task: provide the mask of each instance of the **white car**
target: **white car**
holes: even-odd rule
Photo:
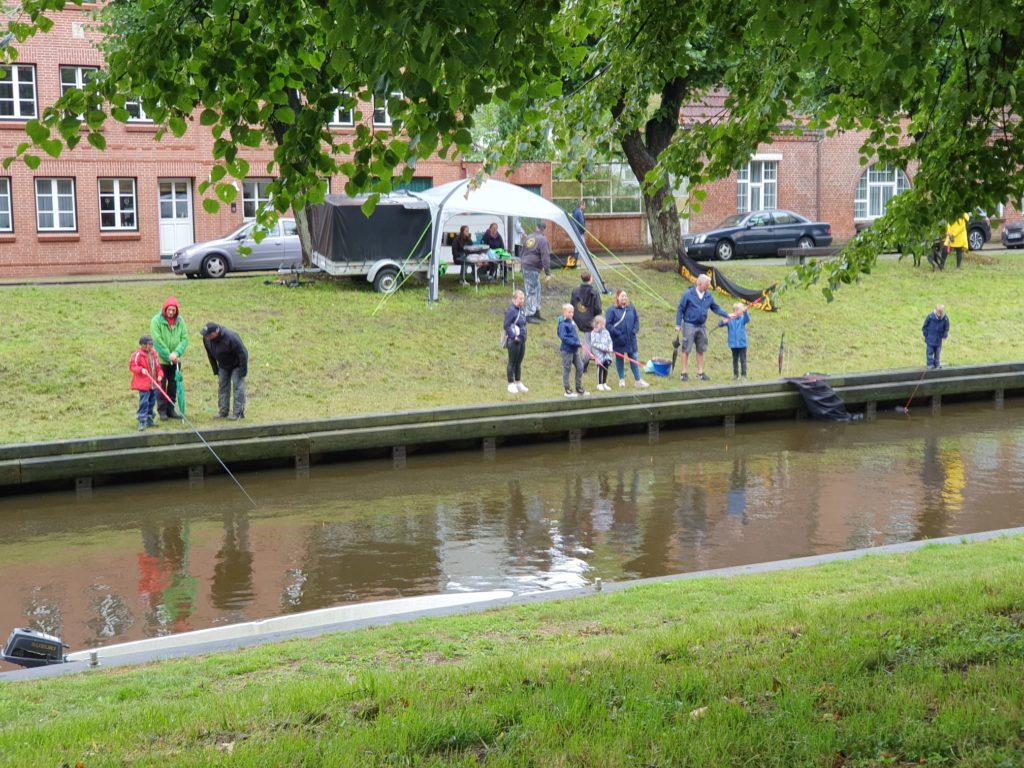
[[[252,235],[256,222],[249,222],[222,238],[188,246],[174,253],[171,262],[171,269],[176,274],[183,274],[190,278],[199,277],[220,278],[233,271],[292,269],[302,267],[302,255],[295,220],[281,218],[270,232],[257,244]],[[239,249],[244,246],[250,250],[243,255]]]

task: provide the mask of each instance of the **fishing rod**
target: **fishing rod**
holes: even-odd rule
[[[258,505],[247,492],[214,449],[201,434],[192,422],[181,412],[181,419],[188,425],[219,463],[227,474],[235,483],[250,502],[255,509]],[[145,374],[155,386],[160,393],[170,404],[173,410],[175,407],[174,401],[168,396],[166,392],[147,370],[144,370]]]
[[[923,371],[906,403],[903,407],[897,406],[896,411],[904,414],[909,415],[909,407],[928,370],[927,366]]]

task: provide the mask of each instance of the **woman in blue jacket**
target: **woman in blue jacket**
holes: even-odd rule
[[[640,329],[639,313],[630,302],[626,291],[621,289],[615,294],[613,305],[606,313],[606,327],[611,337],[620,387],[625,387],[624,359],[628,358],[636,386],[642,388],[650,386],[647,382],[642,380],[638,363],[638,346],[637,335]]]
[[[510,394],[526,393],[529,389],[521,382],[521,368],[523,359],[525,355],[527,335],[526,316],[523,308],[525,301],[524,291],[516,290],[513,295],[512,302],[505,313],[503,327],[502,342],[508,351],[507,374],[508,390]]]

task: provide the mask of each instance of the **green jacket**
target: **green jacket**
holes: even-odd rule
[[[180,308],[173,327],[168,323],[165,313],[168,307],[174,305],[177,309],[178,305],[175,297],[170,297],[165,303],[161,312],[155,315],[151,322],[151,335],[153,339],[155,349],[162,364],[170,364],[169,355],[174,351],[180,358],[188,346],[188,334],[186,325],[180,314]]]

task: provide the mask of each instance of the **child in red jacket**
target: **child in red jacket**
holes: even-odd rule
[[[148,427],[156,426],[155,417],[155,410],[159,394],[157,390],[157,383],[163,380],[163,374],[153,347],[153,339],[149,336],[144,334],[139,340],[139,349],[131,355],[129,368],[133,375],[131,384],[131,388],[139,392],[139,402],[137,411],[138,425],[138,431],[143,431]]]

